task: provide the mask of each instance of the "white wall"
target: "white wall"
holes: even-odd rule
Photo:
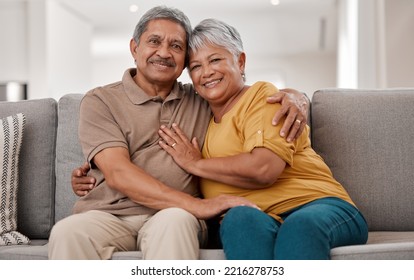
[[[386,24],[386,50],[387,58],[386,62],[387,66],[387,87],[414,87],[414,1],[410,0],[387,0],[385,6],[386,16],[385,20]]]
[[[122,56],[98,57],[93,57],[92,80],[92,86],[95,87],[104,85],[118,81],[120,81],[124,72],[128,68],[134,67],[132,60],[131,60],[128,55]]]
[[[47,30],[47,16],[46,1],[29,1],[26,8],[27,20],[28,23],[26,27],[27,39],[27,60],[25,61],[28,72],[28,99],[34,99],[47,97],[51,94],[48,90],[49,86],[48,67],[47,69],[48,61]]]
[[[26,62],[27,60],[27,37],[26,39],[27,32],[26,28],[27,24],[26,15],[26,6],[24,2],[15,1],[17,2],[0,2],[0,83],[2,83],[10,81],[27,82],[28,78],[28,74]]]
[[[313,52],[311,53],[305,53],[282,56],[278,56],[269,60],[271,64],[266,67],[257,67],[249,68],[249,64],[247,61],[247,81],[251,83],[258,80],[265,80],[274,82],[275,85],[280,88],[287,87],[294,88],[303,91],[311,98],[315,91],[322,88],[336,87],[336,54],[327,52]],[[278,78],[282,78],[282,83],[279,83]]]
[[[414,87],[414,1],[408,0],[339,0],[339,6],[340,12],[338,62],[338,86],[353,88],[381,88]],[[348,51],[354,47],[355,51]],[[349,18],[350,10],[352,14]]]
[[[28,99],[51,97],[57,100],[66,93],[85,91],[91,87],[92,73],[92,61],[90,49],[90,44],[93,28],[88,22],[57,2],[49,0],[23,1],[21,0],[0,2],[0,82],[17,81],[28,84]]]
[[[50,96],[56,99],[67,93],[86,92],[92,85],[92,61],[90,49],[93,28],[85,19],[73,13],[65,7],[54,1],[49,1],[47,8],[47,17],[48,21],[47,28],[47,45],[49,88]]]

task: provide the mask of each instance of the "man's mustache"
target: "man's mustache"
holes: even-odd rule
[[[176,63],[175,62],[168,59],[156,58],[152,58],[154,59],[149,59],[148,61],[149,63],[153,63],[163,65],[169,67],[175,67],[176,65]]]

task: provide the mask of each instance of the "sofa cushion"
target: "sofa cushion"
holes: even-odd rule
[[[21,147],[19,165],[19,188],[18,203],[18,223],[17,227],[21,233],[27,236],[31,239],[41,238],[48,238],[52,226],[54,222],[54,201],[55,179],[54,167],[55,151],[55,145],[57,122],[57,102],[51,98],[46,99],[28,100],[13,102],[0,102],[0,118],[19,113],[24,113],[26,120],[24,134],[24,140]]]
[[[17,206],[18,184],[19,175],[18,170],[19,157],[23,136],[25,118],[24,114],[19,113],[2,119],[0,119],[0,165],[1,169],[0,188],[0,245],[16,245],[27,244],[31,241],[25,236],[17,231]]]
[[[224,250],[220,249],[200,249],[200,260],[225,260]],[[112,260],[125,260],[142,259],[142,252],[140,251],[128,251],[122,252],[124,251],[118,251],[118,252],[113,253]]]
[[[345,187],[356,204],[361,210],[367,220],[370,231],[414,231],[414,204],[412,200],[414,196],[414,146],[412,142],[414,138],[414,124],[411,119],[413,115],[414,101],[414,89],[361,90],[327,89],[315,92],[312,99],[312,146],[325,160],[330,167],[335,178]]]
[[[47,239],[39,240],[35,239],[31,241],[31,245],[18,245],[6,246],[0,247],[0,260],[48,260],[48,252]]]
[[[348,246],[333,248],[331,251],[331,259],[334,260],[412,260],[414,257],[414,242],[400,242],[396,243],[371,244],[361,245]]]
[[[381,232],[369,232],[368,241],[366,245],[344,246],[331,249],[331,259],[338,260],[369,260],[384,259],[391,260],[400,259],[410,260],[414,259],[414,231],[407,232],[387,231]]]
[[[79,107],[83,94],[67,94],[60,99],[58,103],[58,111],[59,115],[58,124],[56,148],[56,213],[55,220],[56,222],[72,213],[72,208],[77,198],[72,190],[71,183],[71,176],[72,170],[85,162],[79,141],[78,133]]]

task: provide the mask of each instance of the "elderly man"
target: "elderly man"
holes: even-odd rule
[[[90,168],[90,176],[96,178],[96,187],[78,200],[74,207],[74,214],[58,222],[52,230],[49,242],[49,259],[110,259],[114,251],[142,250],[144,259],[199,259],[199,247],[206,241],[206,226],[204,221],[238,205],[256,206],[242,197],[222,196],[212,199],[199,199],[197,179],[180,168],[159,146],[158,128],[162,125],[170,126],[178,122],[187,135],[203,139],[211,116],[208,104],[195,93],[191,84],[184,85],[176,81],[187,64],[187,43],[191,30],[190,21],[180,10],[164,7],[155,7],[147,12],[138,23],[130,43],[130,49],[137,68],[125,71],[122,81],[89,91],[81,101],[79,131],[80,141]],[[306,121],[306,114],[299,114],[299,110],[292,105],[303,97],[299,95],[285,110],[291,110],[295,117]],[[296,123],[295,131],[300,130],[300,123]]]

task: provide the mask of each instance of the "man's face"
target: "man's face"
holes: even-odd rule
[[[149,83],[157,85],[163,85],[172,83],[180,76],[185,66],[186,46],[186,34],[184,28],[179,24],[169,20],[161,19],[157,19],[149,22],[146,31],[141,35],[138,46],[132,39],[131,46],[132,55],[136,61],[138,75],[137,76],[140,82]]]

